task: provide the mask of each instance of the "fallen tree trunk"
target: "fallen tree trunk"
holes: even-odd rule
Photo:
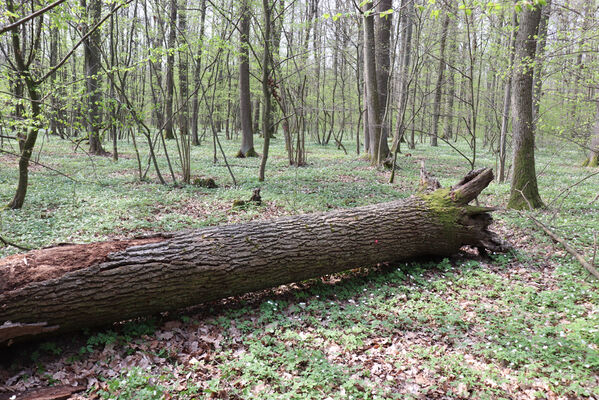
[[[453,188],[418,194],[404,200],[330,212],[303,215],[181,232],[152,238],[55,247],[12,256],[0,261],[0,343],[23,338],[50,331],[67,331],[185,307],[226,297],[300,281],[358,267],[412,259],[423,256],[447,256],[455,253],[465,244],[481,249],[500,250],[501,243],[488,228],[492,221],[489,213],[492,209],[467,205],[493,180],[491,169],[482,169],[469,174]]]

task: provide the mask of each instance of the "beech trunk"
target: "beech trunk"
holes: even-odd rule
[[[492,221],[489,213],[492,209],[467,205],[493,180],[491,169],[482,169],[470,173],[454,187],[427,193],[419,193],[407,199],[350,209],[187,231],[150,238],[54,247],[11,256],[0,261],[0,343],[29,339],[45,332],[74,330],[152,314],[313,278],[358,267],[403,261],[425,256],[450,256],[466,244],[480,249],[500,250],[501,243],[488,228]]]

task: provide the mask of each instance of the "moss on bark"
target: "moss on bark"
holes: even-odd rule
[[[425,203],[428,209],[434,213],[441,225],[447,228],[453,228],[458,220],[461,214],[460,208],[452,197],[452,193],[450,188],[442,188],[434,191],[434,192],[427,194],[420,194],[419,196]]]

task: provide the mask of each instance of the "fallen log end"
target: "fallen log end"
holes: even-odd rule
[[[488,229],[493,221],[490,212],[495,211],[495,207],[484,207],[467,205],[473,200],[495,179],[491,168],[482,168],[470,172],[457,184],[450,188],[441,188],[429,193],[422,193],[418,195],[425,203],[426,207],[432,212],[441,224],[449,230],[454,230],[456,226],[461,226],[466,234],[462,234],[463,244],[477,248],[481,255],[485,255],[487,251],[498,252],[506,252],[512,247]]]
[[[76,393],[83,392],[86,388],[85,386],[77,385],[78,386],[60,385],[62,386],[57,386],[33,389],[29,391],[0,394],[0,400],[18,399],[21,400],[64,400],[69,399]]]
[[[13,323],[8,321],[1,325],[0,326],[0,344],[5,342],[9,347],[12,343],[13,339],[17,338],[28,337],[52,332],[59,329],[59,325],[48,326],[47,322],[33,323]]]

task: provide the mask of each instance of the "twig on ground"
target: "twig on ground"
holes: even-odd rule
[[[19,249],[25,251],[29,251],[33,249],[13,243],[6,240],[0,236],[0,242],[7,246],[11,246]]]
[[[563,239],[559,237],[554,233],[545,225],[541,222],[533,215],[526,215],[549,236],[555,241],[561,244],[565,249],[567,251],[579,261],[587,271],[598,279],[599,279],[599,271],[595,268],[594,264],[597,244],[596,239],[596,234],[594,234],[595,240],[594,253],[592,258],[592,262],[590,263],[579,253],[572,247]],[[531,211],[532,211],[531,205],[528,199],[524,196],[523,191],[517,190],[521,195],[524,199],[528,205]],[[525,215],[522,212],[521,215]]]
[[[559,243],[572,255],[581,263],[586,270],[598,279],[599,279],[599,271],[580,254],[563,239],[559,237],[555,234],[546,226],[541,222],[533,216],[529,215],[528,217],[549,236],[554,240]],[[593,261],[594,263],[594,256]]]

